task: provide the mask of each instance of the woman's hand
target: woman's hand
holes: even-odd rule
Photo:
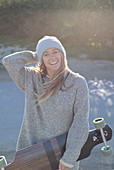
[[[59,163],[59,170],[67,170],[69,168],[65,166],[61,163]]]

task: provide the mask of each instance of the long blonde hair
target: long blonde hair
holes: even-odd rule
[[[49,99],[51,97],[55,96],[59,90],[63,91],[63,92],[68,90],[69,89],[73,86],[76,79],[73,80],[69,87],[67,87],[65,86],[65,82],[67,78],[67,77],[71,75],[71,71],[68,66],[67,64],[67,60],[66,60],[63,55],[59,50],[61,57],[61,63],[59,68],[56,73],[53,74],[52,80],[51,80],[47,82],[44,81],[44,77],[47,76],[47,70],[45,65],[43,61],[43,58],[40,65],[39,64],[39,68],[35,69],[34,69],[39,76],[38,77],[39,81],[41,85],[41,86],[38,90],[38,92],[35,92],[35,98],[37,103],[42,103]],[[41,75],[41,79],[40,77]],[[42,78],[42,82],[41,80]]]

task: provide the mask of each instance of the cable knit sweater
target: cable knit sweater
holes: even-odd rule
[[[35,100],[34,92],[35,88],[37,90],[41,85],[38,80],[38,76],[33,69],[32,71],[27,64],[38,62],[33,52],[31,51],[21,51],[23,52],[18,52],[7,56],[3,58],[2,62],[8,71],[10,76],[17,85],[25,94],[25,109],[21,128],[17,144],[17,150],[30,146],[44,140],[50,139],[63,133],[68,131],[67,141],[66,146],[66,150],[63,156],[60,161],[69,167],[73,170],[78,170],[78,162],[76,162],[80,154],[81,149],[87,139],[89,130],[88,120],[89,114],[89,102],[88,87],[85,78],[78,74],[72,72],[71,76],[68,76],[65,85],[67,86],[73,80],[76,75],[77,77],[75,83],[72,88],[65,92],[59,91],[56,96],[50,98],[45,102],[40,104],[36,104],[34,98]],[[48,77],[45,77],[44,80],[49,81]]]

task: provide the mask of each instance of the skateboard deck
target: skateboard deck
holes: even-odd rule
[[[15,158],[13,162],[4,167],[4,170],[56,170],[58,169],[59,161],[63,154],[65,150],[65,146],[67,135],[67,133],[65,133],[61,135],[52,139],[30,147],[20,150],[16,152]],[[89,132],[88,138],[86,142],[82,148],[79,158],[75,161],[78,161],[87,157],[90,155],[92,149],[97,145],[103,142],[100,131],[101,130],[95,129],[91,130]],[[112,137],[112,129],[106,124],[104,128],[103,129],[104,134],[107,141],[111,139]]]

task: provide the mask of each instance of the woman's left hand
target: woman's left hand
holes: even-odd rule
[[[67,170],[69,168],[65,166],[61,163],[59,163],[59,170]]]

